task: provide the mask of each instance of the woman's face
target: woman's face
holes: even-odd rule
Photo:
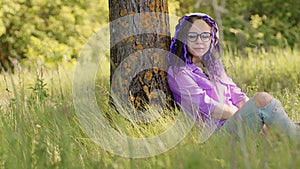
[[[192,62],[195,64],[201,62],[203,56],[209,49],[211,41],[211,28],[205,21],[201,19],[198,19],[194,21],[194,22],[188,33],[187,38],[187,43],[188,51],[192,54],[193,58]]]

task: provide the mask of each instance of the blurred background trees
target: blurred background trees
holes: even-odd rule
[[[215,18],[220,25],[220,21],[217,15],[221,14],[221,19],[224,36],[224,43],[237,48],[242,49],[246,47],[263,47],[267,48],[271,46],[285,47],[289,46],[291,47],[299,47],[300,37],[299,25],[300,26],[299,18],[300,12],[300,1],[286,0],[275,0],[271,1],[261,0],[207,0],[179,0],[180,4],[180,7],[177,11],[179,15],[186,13],[200,11],[207,13]]]
[[[46,67],[62,61],[70,61],[78,55],[84,43],[100,26],[108,21],[108,9],[106,0],[12,0],[1,0],[0,3],[0,59],[1,66],[7,69],[13,60],[21,61],[28,67],[43,63]]]
[[[104,24],[108,22],[108,0],[4,0],[0,0],[0,64],[2,68],[12,67],[14,61],[21,63],[29,68],[41,64],[49,66],[62,62],[71,62],[78,56],[83,45],[92,34]],[[228,47],[236,49],[245,50],[253,48],[263,48],[268,49],[270,46],[299,48],[300,36],[299,29],[300,1],[288,0],[274,0],[270,1],[262,0],[175,0],[169,0],[169,8],[170,14],[180,16],[186,13],[197,12],[203,12],[207,13],[216,19],[221,28],[224,39],[223,44]]]

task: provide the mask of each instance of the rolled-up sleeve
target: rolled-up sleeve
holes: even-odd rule
[[[183,71],[180,71],[175,77],[171,77],[169,81],[170,88],[174,95],[175,101],[178,103],[190,112],[194,114],[195,115],[199,115],[199,112],[203,120],[210,117],[211,114],[215,109],[217,105],[217,101],[210,97],[207,93],[207,89],[205,90],[200,86],[189,76],[187,72]],[[214,89],[210,89],[208,90],[212,90]]]
[[[248,99],[247,95],[243,92],[242,91],[232,80],[232,79],[229,78],[230,82],[229,86],[230,84],[230,87],[229,88],[231,96],[231,99],[230,99],[233,104],[235,105],[241,101],[247,99]]]

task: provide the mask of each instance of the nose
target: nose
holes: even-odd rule
[[[198,43],[205,42],[201,39],[200,35],[198,35],[196,41],[194,41]]]

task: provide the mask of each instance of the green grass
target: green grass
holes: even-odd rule
[[[199,133],[197,127],[193,127],[191,131],[179,144],[170,150],[160,155],[147,158],[137,159],[127,158],[112,154],[106,151],[88,137],[77,116],[73,103],[72,88],[73,68],[66,68],[60,67],[53,70],[39,70],[34,73],[21,68],[13,75],[6,73],[1,74],[0,119],[0,168],[115,168],[119,169],[136,168],[183,168],[266,168],[297,168],[300,164],[300,144],[291,140],[279,140],[272,136],[268,138],[260,136],[246,136],[244,141],[237,141],[227,136],[215,135],[204,143],[199,143]],[[267,52],[262,50],[249,52],[246,56],[240,56],[239,52],[227,50],[223,59],[229,74],[243,89],[250,96],[259,91],[264,90],[271,93],[282,102],[285,109],[291,118],[299,121],[300,71],[299,67],[300,59],[298,50],[282,49],[273,49]],[[134,123],[119,117],[116,113],[108,108],[101,107],[106,110],[114,124],[116,129],[123,133],[137,137],[147,137],[156,135],[168,129],[178,114],[174,113],[151,123],[142,125]],[[101,76],[97,81],[97,98],[102,99],[107,89],[108,74],[100,71]],[[98,102],[99,106],[105,106],[103,98],[102,102]]]

